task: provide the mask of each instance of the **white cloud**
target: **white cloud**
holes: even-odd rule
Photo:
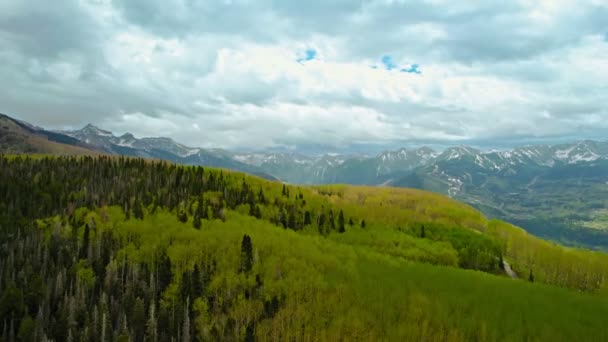
[[[563,135],[585,137],[606,128],[608,121],[608,61],[608,8],[604,2],[567,0],[465,3],[439,0],[414,1],[322,2],[254,2],[242,1],[197,3],[180,0],[122,1],[118,0],[64,1],[59,8],[44,11],[48,3],[34,0],[22,4],[0,4],[0,75],[12,85],[0,95],[1,110],[38,124],[59,128],[76,127],[90,121],[120,133],[129,131],[139,136],[168,136],[192,146],[239,148],[308,145],[313,144],[339,146],[366,143],[386,143],[405,139],[454,141]],[[389,70],[376,67],[387,54],[400,68]],[[398,71],[418,63],[421,74]],[[299,64],[308,49],[315,50],[315,58]],[[46,30],[29,30],[31,22],[41,22]]]

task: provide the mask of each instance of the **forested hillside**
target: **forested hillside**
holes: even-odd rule
[[[608,313],[608,298],[605,280],[608,273],[608,255],[566,248],[534,238],[518,228],[499,221],[489,221],[475,209],[442,196],[417,190],[342,186],[296,187],[228,171],[117,157],[27,157],[5,156],[0,158],[0,319],[2,341],[53,340],[57,341],[326,340],[565,340],[608,340],[603,320]],[[511,279],[503,273],[507,260],[521,279]]]

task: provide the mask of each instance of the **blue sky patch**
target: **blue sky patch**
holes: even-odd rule
[[[383,55],[380,60],[382,66],[385,70],[389,70],[397,69],[401,72],[408,73],[421,74],[420,68],[419,64],[412,64],[407,67],[402,68],[396,64],[393,60],[391,55]],[[370,67],[377,70],[379,67],[378,65],[374,65]]]
[[[382,64],[385,66],[386,70],[391,70],[396,68],[397,67],[395,63],[393,61],[391,56],[389,55],[383,55],[381,59]]]
[[[305,49],[304,56],[297,59],[297,63],[301,63],[315,59],[315,58],[317,55],[317,54],[316,50],[310,48],[306,50]]]
[[[413,64],[408,68],[403,68],[399,71],[401,72],[410,73],[421,74],[421,72],[419,69],[419,65],[417,64]]]

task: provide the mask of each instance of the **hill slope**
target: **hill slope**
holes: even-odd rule
[[[325,156],[312,158],[294,154],[238,154],[234,157],[246,163],[258,166],[267,172],[289,182],[304,184],[344,183],[349,184],[383,185],[416,188],[442,193],[475,206],[489,216],[517,223],[536,235],[566,244],[604,250],[608,250],[608,174],[605,169],[608,162],[608,143],[588,140],[568,144],[528,146],[506,151],[483,151],[465,146],[450,147],[440,153],[425,147],[384,152],[374,157]]]
[[[0,150],[4,153],[36,153],[49,154],[72,155],[80,155],[97,154],[101,152],[97,150],[92,146],[85,144],[76,139],[57,133],[44,130],[19,121],[2,114],[0,114]]]
[[[439,195],[417,190],[342,186],[295,187],[267,181],[240,173],[121,158],[0,158],[0,177],[9,181],[0,183],[0,237],[5,248],[0,250],[0,270],[9,277],[0,277],[0,325],[23,338],[45,335],[56,340],[87,339],[102,336],[138,340],[145,338],[163,340],[193,335],[205,340],[434,340],[606,340],[603,318],[608,312],[606,289],[608,255],[566,248],[537,239],[520,229],[498,221],[489,221],[473,208]],[[502,258],[509,260],[517,274],[536,283],[508,278],[500,268]]]

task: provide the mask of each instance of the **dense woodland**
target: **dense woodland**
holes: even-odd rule
[[[520,229],[500,221],[488,221],[476,210],[441,196],[414,190],[338,186],[294,187],[228,171],[125,158],[101,157],[28,157],[0,156],[0,340],[5,341],[53,340],[58,341],[331,340],[495,340],[499,339],[536,340],[608,339],[602,320],[608,313],[608,298],[605,281],[608,271],[608,255],[563,247],[534,238]],[[522,280],[508,279],[503,273],[503,260],[508,260]]]

